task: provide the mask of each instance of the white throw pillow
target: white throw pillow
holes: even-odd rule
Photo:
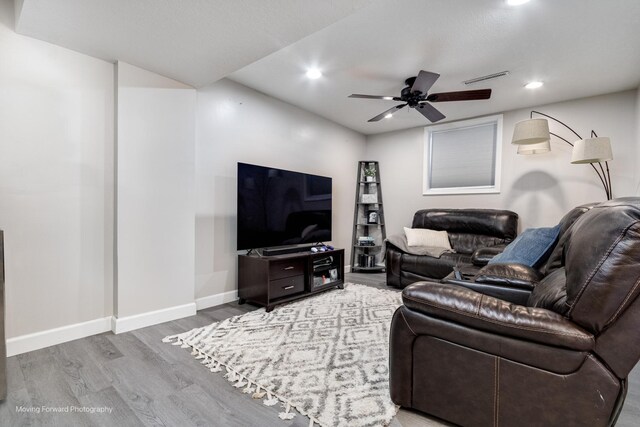
[[[413,229],[404,227],[405,234],[407,239],[407,246],[423,246],[444,248],[452,250],[449,240],[447,231],[439,231],[427,229]]]

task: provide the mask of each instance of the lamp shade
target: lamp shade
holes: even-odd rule
[[[572,153],[571,163],[576,164],[594,163],[608,161],[613,159],[610,141],[609,137],[598,137],[594,138],[590,138],[577,141],[574,145]]]
[[[534,154],[538,154],[545,153],[551,151],[550,145],[550,141],[548,140],[535,144],[525,144],[527,145],[519,144],[517,150],[517,154],[529,155]]]
[[[512,144],[521,145],[536,144],[541,143],[550,139],[548,121],[545,119],[530,119],[518,122],[515,126],[512,140]]]

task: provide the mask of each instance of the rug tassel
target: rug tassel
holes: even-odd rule
[[[234,385],[235,388],[239,388],[244,387],[247,383],[245,382],[243,377],[239,375],[237,383],[235,384]]]
[[[310,418],[309,426],[307,427],[313,427],[314,423],[314,421],[313,417],[310,416],[309,418]]]
[[[272,396],[270,392],[267,392],[267,399],[264,400],[263,403],[266,406],[273,406],[277,404],[278,403],[278,399],[273,397]]]
[[[247,387],[242,390],[243,393],[248,394],[252,393],[253,391],[253,389],[251,381],[247,380]]]
[[[225,375],[224,373],[224,377],[228,379],[230,381],[234,381],[235,379],[235,373],[231,371],[229,367],[227,367],[226,370],[227,371]]]
[[[253,399],[262,399],[266,393],[265,392],[261,392],[261,387],[258,385],[256,385],[256,390],[254,394],[252,396]]]
[[[290,420],[294,418],[295,417],[295,413],[291,412],[290,413],[291,407],[290,403],[287,402],[285,406],[284,404],[282,405],[286,407],[284,412],[280,412],[278,415],[280,419],[286,420]]]

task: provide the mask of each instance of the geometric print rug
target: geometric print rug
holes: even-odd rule
[[[279,415],[283,420],[292,419],[296,411],[309,418],[311,427],[315,424],[326,427],[340,426],[359,427],[388,425],[398,410],[390,398],[389,385],[389,334],[392,315],[401,304],[401,293],[362,285],[347,283],[344,289],[333,290],[277,307],[268,313],[263,308],[183,333],[166,337],[162,341],[192,349],[192,354],[213,372],[224,372],[225,376],[238,390],[268,406],[280,405],[282,409]]]

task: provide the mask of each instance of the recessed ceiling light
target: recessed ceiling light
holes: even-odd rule
[[[543,86],[543,82],[537,81],[533,81],[525,85],[525,88],[530,89],[535,89],[540,87]]]
[[[322,76],[322,72],[318,69],[309,69],[308,71],[307,69],[306,76],[310,79],[317,79],[321,77]]]
[[[521,5],[526,3],[530,1],[531,0],[506,0],[507,4],[513,6]]]
[[[384,96],[383,99],[386,100],[393,100],[393,97],[388,96]]]
[[[393,115],[391,113],[387,113],[389,114],[385,115],[385,118],[388,119],[392,117]]]

